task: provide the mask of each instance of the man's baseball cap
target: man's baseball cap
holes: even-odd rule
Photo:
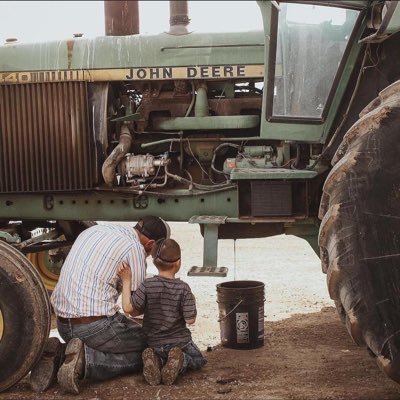
[[[160,239],[165,239],[170,237],[170,228],[168,224],[162,219],[158,217],[154,216],[144,216],[137,223],[134,228],[139,232],[144,235],[148,238],[156,241]]]

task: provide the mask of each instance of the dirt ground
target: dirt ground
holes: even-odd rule
[[[87,383],[83,385],[81,394],[77,396],[69,396],[60,392],[56,385],[43,394],[32,394],[26,378],[9,391],[0,395],[0,398],[9,400],[34,399],[52,400],[73,398],[77,399],[104,400],[143,399],[154,400],[237,399],[266,400],[289,399],[366,399],[400,399],[400,386],[392,382],[381,373],[374,361],[365,350],[354,345],[339,320],[334,309],[329,307],[316,313],[298,314],[280,321],[267,321],[265,325],[266,341],[263,347],[251,350],[235,350],[217,346],[210,352],[206,352],[208,363],[203,370],[182,375],[173,387],[162,386],[151,387],[146,384],[140,374],[122,377],[103,383]]]
[[[332,302],[327,293],[325,276],[321,272],[320,261],[304,240],[284,235],[266,239],[238,240],[235,247],[232,240],[223,240],[218,243],[219,265],[230,268],[226,278],[187,277],[187,270],[193,265],[202,265],[202,240],[197,226],[181,223],[171,224],[173,237],[182,245],[182,265],[180,277],[190,284],[197,301],[198,315],[196,323],[191,329],[193,338],[208,359],[208,364],[202,371],[190,373],[181,377],[173,387],[149,387],[140,374],[122,377],[103,383],[85,383],[79,396],[64,395],[56,385],[43,394],[31,393],[27,377],[7,392],[0,394],[0,400],[58,400],[74,399],[103,400],[170,400],[222,399],[227,400],[346,399],[369,400],[400,399],[400,386],[392,382],[379,370],[374,361],[365,350],[354,345],[332,306]],[[265,344],[262,348],[251,350],[237,350],[220,347],[216,285],[221,282],[242,279],[262,281],[265,285]],[[149,262],[148,273],[157,273]],[[209,345],[214,351],[205,352]],[[51,335],[57,335],[56,329]]]

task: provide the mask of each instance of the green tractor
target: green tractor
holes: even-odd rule
[[[80,38],[44,43],[26,44],[10,41],[0,48],[0,389],[6,390],[27,374],[40,356],[51,325],[48,292],[53,289],[64,260],[77,235],[94,221],[133,221],[150,213],[171,221],[187,221],[200,224],[204,240],[203,266],[190,270],[193,275],[224,274],[217,266],[217,239],[263,237],[284,234],[305,238],[320,256],[330,295],[354,342],[367,348],[387,376],[400,383],[400,138],[400,58],[395,56],[399,52],[400,8],[397,1],[262,1],[258,2],[263,22],[263,31],[201,34],[190,32],[187,1],[170,1],[170,31],[156,35],[139,35],[137,1],[105,1],[106,36],[93,39]]]

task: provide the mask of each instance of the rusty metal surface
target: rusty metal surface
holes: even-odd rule
[[[53,83],[0,86],[0,192],[33,192],[51,190],[76,190],[89,188],[93,182],[93,164],[92,160],[93,144],[89,134],[87,95],[86,82],[71,82],[69,83]]]
[[[188,33],[187,25],[189,25],[190,21],[188,14],[188,1],[184,0],[172,0],[169,2],[170,14],[170,29],[169,33],[173,35],[183,35]]]
[[[105,32],[106,36],[123,36],[137,34],[139,33],[139,5],[137,0],[125,1],[116,1],[104,1],[105,25]]]

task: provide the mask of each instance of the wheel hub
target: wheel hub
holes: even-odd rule
[[[60,250],[64,253],[55,254],[51,254],[51,251],[45,251],[37,253],[28,253],[27,257],[35,267],[38,271],[43,282],[45,286],[48,291],[53,291],[58,281],[61,269],[65,259],[66,255],[68,252],[69,248],[64,248],[66,249]]]

